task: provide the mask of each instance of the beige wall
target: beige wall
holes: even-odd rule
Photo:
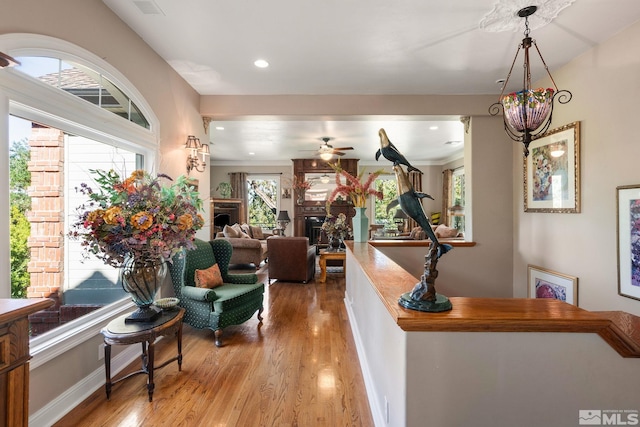
[[[67,0],[60,2],[44,2],[36,0],[3,1],[0,16],[0,34],[29,33],[58,38],[77,45],[102,58],[122,73],[139,91],[150,106],[160,123],[158,139],[160,156],[156,169],[173,177],[186,173],[185,165],[186,157],[183,147],[187,134],[194,134],[203,140],[207,140],[199,111],[199,95],[165,62],[99,0]],[[103,362],[98,360],[97,353],[101,340],[96,333],[96,337],[32,371],[31,378],[30,415],[37,412],[93,373],[101,371]],[[209,173],[194,173],[194,177],[199,179],[204,197],[208,196]],[[208,228],[197,234],[208,237]]]
[[[593,49],[559,70],[551,70],[555,81],[561,89],[568,89],[574,94],[570,104],[556,106],[552,128],[576,121],[581,121],[581,186],[582,212],[578,214],[525,213],[523,209],[522,168],[521,153],[514,153],[514,188],[516,236],[514,258],[514,296],[525,297],[527,286],[527,264],[534,264],[579,278],[579,305],[589,310],[621,310],[640,315],[640,302],[617,295],[616,194],[616,186],[640,184],[638,165],[640,150],[637,134],[634,130],[638,112],[637,100],[640,95],[640,57],[637,53],[640,40],[640,22]]]

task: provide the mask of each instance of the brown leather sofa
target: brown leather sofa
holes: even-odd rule
[[[274,279],[285,281],[293,281],[306,283],[314,278],[316,262],[316,251],[315,246],[310,246],[308,237],[270,236],[267,240],[267,251],[269,255],[268,264],[268,278],[269,282]]]

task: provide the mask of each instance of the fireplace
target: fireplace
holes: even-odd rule
[[[324,222],[325,218],[324,216],[309,216],[305,218],[305,236],[309,238],[310,245],[316,245],[320,243],[322,239],[322,233],[321,227]]]

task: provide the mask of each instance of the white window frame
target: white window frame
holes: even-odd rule
[[[30,34],[0,34],[0,50],[14,56],[47,56],[80,63],[102,73],[127,94],[143,113],[150,125],[150,129],[144,128],[87,102],[60,89],[51,86],[16,70],[4,69],[0,73],[0,115],[5,126],[0,127],[0,144],[5,147],[9,146],[8,118],[11,114],[58,128],[82,136],[112,145],[135,150],[145,156],[145,169],[152,173],[156,167],[156,160],[159,156],[159,121],[148,104],[127,78],[105,61],[90,52],[65,41],[46,36]],[[133,304],[128,297],[83,316],[80,321],[72,321],[30,341],[32,359],[29,368],[34,369],[70,349],[96,336],[110,320],[131,309]],[[9,243],[9,189],[8,174],[0,174],[0,197],[8,202],[0,204],[0,221],[7,226],[0,227],[0,240]],[[8,254],[0,254],[0,271],[5,271],[4,288],[0,288],[0,297],[10,297],[10,262]],[[0,169],[8,170],[8,156],[0,156]]]

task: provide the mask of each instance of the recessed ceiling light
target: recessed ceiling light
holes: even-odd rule
[[[224,130],[225,128],[221,126],[218,126],[214,128],[217,130]]]
[[[430,126],[429,129],[432,130],[437,130],[438,128],[438,126],[437,126],[433,125],[435,126]]]
[[[262,59],[259,59],[254,62],[254,65],[259,68],[266,68],[270,65],[269,64],[266,60]]]
[[[251,156],[255,155],[255,152],[249,152],[248,155],[252,155]]]

